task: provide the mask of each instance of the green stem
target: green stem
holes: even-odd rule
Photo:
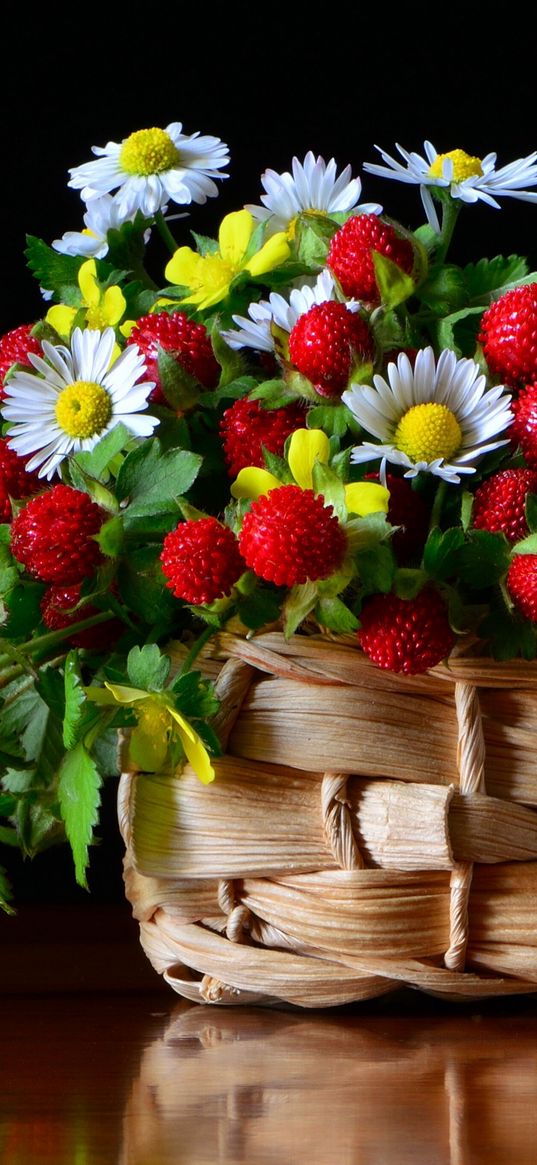
[[[191,668],[192,664],[210,638],[222,628],[212,625],[208,625],[195,642],[185,658],[179,673],[181,675],[188,673]]]
[[[462,204],[459,200],[454,199],[449,195],[445,195],[442,199],[442,225],[438,245],[435,251],[435,263],[439,266],[444,263],[451,242],[458,217]]]
[[[46,633],[28,641],[14,650],[13,655],[8,652],[0,653],[0,671],[5,663],[9,663],[15,654],[40,659],[52,649],[74,634],[97,625],[114,618],[113,612],[103,611],[71,624],[67,627]]]
[[[158,211],[155,216],[155,223],[160,234],[171,255],[174,255],[178,248],[177,243],[172,234],[163,216],[162,211]]]
[[[440,525],[440,518],[447,488],[447,482],[442,479],[439,484],[436,493],[431,513],[431,517],[429,527],[429,533],[435,528]]]

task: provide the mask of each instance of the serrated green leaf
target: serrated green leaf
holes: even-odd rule
[[[29,581],[25,579],[12,588],[5,597],[7,619],[3,630],[12,642],[29,639],[40,623],[42,615],[40,605],[45,589],[43,584]]]
[[[117,515],[103,523],[95,539],[98,543],[101,550],[104,555],[111,558],[116,558],[121,555],[124,547],[124,524],[121,515]]]
[[[258,385],[258,380],[252,376],[244,375],[225,383],[220,387],[213,391],[204,391],[199,402],[200,407],[205,408],[215,408],[224,401],[241,399],[250,394],[253,389]]]
[[[334,406],[322,405],[315,406],[308,411],[307,428],[323,430],[328,437],[334,436],[343,437],[352,425],[354,419],[349,409],[343,403]]]
[[[199,455],[187,450],[171,449],[163,453],[156,437],[145,441],[129,454],[123,463],[119,472],[116,486],[117,496],[122,502],[128,502],[129,518],[138,514],[145,515],[153,506],[156,510],[177,509],[177,498],[186,493],[197,477],[202,460]]]
[[[337,473],[333,471],[331,467],[316,460],[313,466],[312,474],[313,486],[315,493],[323,496],[325,504],[333,507],[334,515],[342,522],[347,518],[347,510],[344,485]]]
[[[318,596],[317,586],[315,582],[309,581],[304,584],[295,586],[291,589],[285,602],[283,610],[284,622],[284,633],[286,638],[290,638],[304,618],[316,607]]]
[[[466,356],[470,355],[475,347],[475,339],[479,327],[479,323],[483,308],[477,307],[466,307],[449,315],[445,318],[437,322],[433,329],[439,349],[447,348]]]
[[[179,604],[166,587],[159,558],[160,546],[145,546],[130,552],[120,563],[118,573],[118,583],[120,595],[130,612],[145,625],[151,628],[156,635],[158,631],[164,634],[171,631],[176,621],[179,608]]]
[[[62,302],[67,303],[65,293],[69,286],[73,286],[78,290],[78,273],[84,258],[61,254],[48,245],[40,238],[29,235],[27,239],[27,247],[25,254],[30,269],[37,279],[41,287],[56,292],[58,297],[62,291]]]
[[[506,538],[503,534],[496,534],[481,530],[470,530],[467,535],[467,541],[458,553],[458,569],[461,580],[472,589],[481,589],[491,587],[501,580],[507,571],[510,563],[510,548]]]
[[[523,257],[516,255],[507,256],[497,256],[491,260],[484,258],[475,263],[470,263],[465,266],[463,273],[469,300],[474,301],[480,300],[484,304],[488,303],[493,293],[503,291],[507,284],[519,283],[528,273],[528,264]]]
[[[139,265],[143,259],[145,251],[144,233],[150,228],[151,220],[147,219],[138,211],[134,219],[123,223],[117,228],[110,228],[107,233],[107,239],[108,247],[107,258],[114,267],[130,271],[134,269],[139,269]]]
[[[436,526],[429,535],[423,551],[423,566],[429,576],[439,581],[446,581],[456,573],[460,551],[465,542],[463,530],[459,527],[454,527],[443,532]]]
[[[356,556],[356,564],[362,593],[387,593],[391,591],[395,573],[396,565],[391,546],[385,543],[380,543],[371,549],[363,551]]]
[[[83,717],[83,711],[86,703],[86,699],[81,674],[77,650],[73,650],[68,653],[64,666],[65,709],[62,734],[65,748],[69,749],[74,747],[79,741],[79,730]]]
[[[537,627],[516,613],[509,613],[504,606],[496,602],[492,604],[490,612],[479,626],[479,633],[486,642],[493,658],[500,660],[506,660],[518,657],[528,660],[533,660],[537,653]]]
[[[389,538],[394,529],[382,513],[374,513],[362,517],[354,518],[347,522],[345,528],[348,537],[350,552],[356,554],[360,552],[374,548],[377,544]]]
[[[26,856],[33,857],[39,852],[64,839],[63,826],[56,816],[45,803],[37,799],[37,794],[19,801],[15,816],[18,835],[21,848]]]
[[[189,720],[194,720],[212,717],[219,710],[220,702],[215,694],[213,684],[202,676],[200,672],[187,672],[178,676],[170,686],[169,691],[173,694],[174,704],[178,711]]]
[[[319,624],[334,632],[341,634],[351,633],[359,627],[359,621],[353,613],[340,598],[321,598],[318,602],[315,609],[315,616]]]
[[[221,333],[219,318],[211,330],[210,337],[214,355],[221,369],[218,387],[217,391],[229,386],[241,378],[245,370],[245,358],[240,351],[232,348],[226,343]]]
[[[432,270],[426,282],[421,285],[417,293],[419,298],[437,315],[444,316],[460,309],[468,303],[469,297],[462,268],[452,265],[443,265],[440,269]]]
[[[296,402],[296,394],[288,389],[286,382],[280,379],[272,379],[263,382],[253,389],[249,394],[250,400],[258,400],[264,402],[270,407],[275,408],[284,407],[289,404]]]
[[[297,218],[295,228],[294,244],[298,261],[311,269],[315,270],[325,267],[330,241],[339,225],[333,222],[326,215],[320,216],[303,211]]]
[[[190,231],[195,243],[199,254],[203,257],[218,254],[219,252],[219,244],[217,240],[208,236],[200,234],[194,231]]]
[[[130,682],[134,687],[149,691],[161,691],[166,683],[171,664],[170,658],[162,653],[155,642],[142,647],[136,646],[131,649],[127,658],[127,671]]]
[[[86,871],[88,863],[88,852],[93,836],[93,830],[97,823],[100,800],[101,777],[96,764],[81,741],[72,751],[66,754],[59,771],[58,788],[58,797],[67,836],[72,850],[77,883],[87,889]]]
[[[211,725],[202,720],[196,722],[196,730],[202,742],[212,755],[217,757],[222,755],[222,747],[219,739],[215,731]]]
[[[373,261],[376,282],[380,292],[383,305],[389,310],[399,306],[414,293],[415,285],[412,277],[404,272],[399,266],[386,256],[372,250],[371,255]]]
[[[102,480],[110,464],[120,451],[124,449],[131,436],[125,425],[119,423],[97,443],[91,451],[80,451],[71,460],[71,465],[76,464],[88,478],[93,478],[97,480]]]
[[[282,482],[282,484],[290,484],[294,482],[293,476],[286,460],[263,446],[262,451],[266,469]]]
[[[537,533],[532,533],[527,537],[515,544],[512,548],[512,553],[517,555],[532,554],[537,554]]]

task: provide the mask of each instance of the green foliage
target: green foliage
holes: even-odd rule
[[[89,846],[93,838],[93,832],[98,820],[102,779],[96,764],[81,740],[70,752],[66,753],[59,770],[58,797],[66,832],[72,851],[75,868],[76,882],[87,889],[86,871],[89,858]]]
[[[78,257],[74,257],[58,252],[37,237],[29,235],[27,239],[27,248],[25,253],[29,267],[41,287],[56,293],[55,297],[64,303],[68,303],[68,290],[74,287],[78,290],[78,272],[84,260]]]
[[[423,553],[423,565],[425,570],[430,577],[438,581],[446,581],[456,574],[460,558],[461,550],[465,543],[464,532],[460,527],[454,527],[443,532],[436,526],[429,535]]]
[[[483,530],[470,530],[467,535],[467,541],[459,552],[458,569],[461,580],[471,589],[481,590],[491,588],[503,578],[508,569],[510,561],[510,549],[507,540],[503,534],[490,533]]]
[[[161,691],[165,685],[169,673],[171,661],[169,657],[162,654],[156,643],[143,645],[142,649],[137,645],[131,649],[127,658],[127,671],[129,682],[133,687],[151,691]]]

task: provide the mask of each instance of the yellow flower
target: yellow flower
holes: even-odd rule
[[[86,689],[86,695],[97,704],[108,705],[119,704],[125,706],[133,705],[138,723],[130,734],[129,755],[134,762],[142,771],[157,772],[163,768],[170,744],[178,737],[188,761],[202,783],[207,784],[214,780],[215,773],[206,748],[198,734],[174,705],[173,697],[165,692],[151,693],[145,690],[106,681],[103,689],[94,685]]]
[[[126,301],[119,286],[114,285],[102,290],[98,283],[95,260],[91,259],[82,264],[78,273],[78,280],[82,301],[80,307],[71,307],[61,304],[52,306],[47,313],[45,318],[63,339],[69,339],[75,319],[81,309],[84,309],[86,327],[97,330],[103,330],[107,327],[118,324],[126,309]]]
[[[232,281],[243,271],[254,277],[262,275],[281,265],[291,255],[285,232],[278,232],[266,241],[259,251],[250,254],[252,237],[257,225],[249,211],[242,210],[228,215],[222,221],[219,232],[219,248],[217,252],[203,256],[186,246],[179,248],[168,262],[165,273],[169,283],[188,287],[192,293],[181,302],[197,305],[201,310],[211,307],[226,298]]]
[[[313,489],[313,470],[316,462],[322,465],[328,465],[330,448],[328,438],[322,430],[297,429],[292,435],[289,446],[287,460],[295,481],[302,489]],[[344,485],[345,501],[347,512],[363,517],[371,513],[388,512],[389,492],[384,486],[370,482],[357,482]],[[231,488],[232,497],[238,498],[256,499],[273,489],[281,486],[282,482],[274,475],[265,469],[250,466],[241,470]]]

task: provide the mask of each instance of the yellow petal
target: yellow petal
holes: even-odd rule
[[[78,309],[59,304],[52,306],[46,314],[45,319],[58,333],[63,338],[69,338],[75,317]]]
[[[244,498],[256,500],[273,489],[281,486],[282,482],[267,470],[252,466],[241,469],[231,488],[231,495],[237,499]]]
[[[327,464],[329,457],[329,439],[322,430],[297,429],[292,435],[289,446],[288,463],[295,480],[302,489],[312,489],[312,473],[314,464],[317,460],[322,464]]]
[[[138,689],[125,685],[118,685],[105,680],[105,686],[112,694],[117,703],[128,704],[142,700],[147,700],[151,698],[147,690]]]
[[[290,255],[290,249],[285,232],[278,232],[272,236],[254,256],[249,260],[244,269],[250,272],[251,276],[257,276],[272,270],[282,264]]]
[[[137,321],[130,319],[125,321],[121,324],[119,328],[119,332],[127,339],[129,338],[133,329],[136,325]]]
[[[219,231],[219,246],[222,259],[236,270],[240,270],[254,227],[254,221],[251,213],[246,210],[241,210],[228,214],[222,221]]]
[[[78,282],[84,301],[87,306],[95,307],[99,305],[101,295],[97,280],[96,264],[94,260],[90,259],[81,265],[78,275]]]
[[[184,751],[191,766],[202,783],[207,784],[214,780],[215,774],[208,752],[199,736],[185,718],[173,706],[168,706],[169,711],[177,723],[179,733]]]
[[[114,285],[106,289],[103,299],[102,308],[108,325],[113,326],[119,322],[126,309],[126,300],[119,286]]]
[[[348,512],[363,516],[377,512],[387,513],[390,495],[388,489],[376,483],[358,482],[345,485],[345,498]]]
[[[201,256],[194,251],[189,247],[185,246],[178,249],[169,261],[165,269],[165,274],[166,278],[170,284],[189,286],[197,282],[197,273],[199,265],[202,260]]]

